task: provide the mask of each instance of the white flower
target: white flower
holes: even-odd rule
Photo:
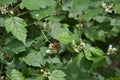
[[[108,53],[107,51],[107,55],[110,55],[109,51]]]
[[[114,51],[117,51],[117,49],[115,48],[111,49]]]
[[[103,2],[102,5],[103,8],[106,8],[107,7],[107,3]]]
[[[112,10],[108,8],[106,8],[105,11],[109,13],[112,13]]]
[[[78,53],[80,52],[78,48],[73,47],[74,51]]]
[[[107,55],[115,55],[117,50],[114,46],[113,48],[113,45],[110,44],[107,52]]]
[[[53,44],[51,44],[53,43],[49,44],[49,48],[52,49],[53,48]]]
[[[112,49],[112,45],[110,43],[109,48],[110,49]]]
[[[52,53],[51,50],[47,49],[49,50],[46,50],[46,53]]]
[[[83,42],[81,42],[80,45],[82,48],[85,48],[85,43]]]

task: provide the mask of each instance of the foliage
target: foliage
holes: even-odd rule
[[[120,49],[120,0],[0,0],[0,80],[120,80],[120,53],[119,55]]]

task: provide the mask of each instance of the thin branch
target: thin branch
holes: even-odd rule
[[[46,40],[46,42],[52,43],[47,37],[43,31],[41,29],[41,32],[45,38]]]
[[[17,16],[21,16],[28,13],[30,11],[25,11],[27,12],[23,12],[17,15]]]
[[[32,22],[34,23],[30,23],[26,26],[29,26],[35,24],[37,22]]]
[[[21,4],[19,4],[17,5],[13,8],[9,11],[13,11],[17,8],[19,8],[17,7]]]

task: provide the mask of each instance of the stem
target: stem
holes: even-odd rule
[[[43,31],[41,29],[41,32],[45,38],[46,40],[46,42],[53,43],[50,41],[49,40]]]
[[[7,14],[11,17],[14,17],[9,13]]]
[[[13,9],[12,7],[11,11],[14,11],[19,5],[20,4],[16,5]]]
[[[37,22],[32,22],[34,23],[30,23],[26,26],[29,26],[35,24]]]
[[[50,31],[52,30],[50,30],[40,30],[43,31],[47,31],[45,32]]]
[[[21,16],[28,13],[30,11],[26,11],[26,12],[21,13],[16,16]]]

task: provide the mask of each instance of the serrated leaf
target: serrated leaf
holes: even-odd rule
[[[23,0],[21,4],[20,3],[20,8],[23,9],[24,7],[30,10],[37,10],[41,8],[46,8],[48,6],[54,5],[55,3],[55,1],[53,0]]]
[[[11,76],[10,75],[10,80],[25,80],[23,74],[15,69],[12,69]]]
[[[84,20],[89,21],[90,20],[100,12],[100,10],[98,9],[89,9],[87,10],[86,10],[84,15],[80,17]],[[91,15],[91,13],[92,13],[92,14]]]
[[[48,76],[49,80],[65,80],[65,78],[64,78],[66,75],[63,71],[59,70],[54,70],[50,76],[49,77]]]
[[[62,28],[60,23],[53,23],[50,25],[51,31],[51,35],[54,39],[58,39],[58,35],[62,33],[62,32],[66,32],[70,31],[66,28]]]
[[[70,32],[68,28],[66,27],[61,27],[61,24],[59,23],[53,23],[53,25],[52,23],[50,27],[51,29],[51,36],[55,39],[59,40],[61,43],[65,44],[69,43],[73,40],[75,40],[78,36],[71,33]]]
[[[27,25],[25,21],[21,18],[17,17],[9,17],[11,18],[7,18],[5,21],[5,27],[7,31],[12,33],[16,38],[24,43],[25,43],[26,38],[27,34],[27,31],[25,27]]]
[[[26,64],[30,66],[39,67],[41,67],[41,65],[44,66],[46,61],[45,60],[44,58],[46,53],[46,48],[44,47],[40,49],[42,50],[39,52],[30,53],[25,57],[23,57],[23,62],[24,60]]]
[[[19,0],[0,0],[0,6],[4,5],[8,5],[14,3],[15,3]]]
[[[7,46],[10,50],[11,51],[17,54],[21,52],[26,50],[24,44],[21,42],[17,40],[14,40],[12,41],[8,43],[7,42]]]
[[[75,17],[77,15],[81,13],[81,11],[83,11],[87,9],[90,4],[90,0],[73,0],[73,4],[70,10],[69,9],[70,13],[69,16],[71,17]]]
[[[52,58],[48,58],[47,61],[50,65],[51,64],[61,63],[60,59],[56,57]]]

